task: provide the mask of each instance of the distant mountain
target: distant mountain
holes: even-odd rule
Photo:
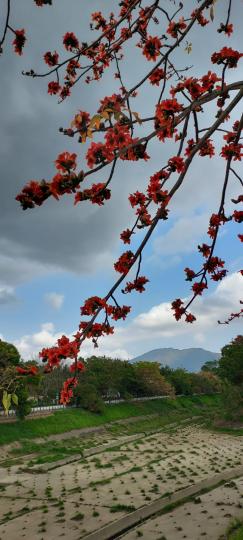
[[[130,360],[130,362],[135,363],[139,361],[143,361],[158,362],[164,366],[168,365],[173,368],[181,367],[189,371],[194,372],[200,371],[203,364],[207,361],[211,361],[220,358],[220,353],[210,351],[200,348],[193,348],[178,350],[180,349],[168,348],[162,348],[153,350],[147,352]]]

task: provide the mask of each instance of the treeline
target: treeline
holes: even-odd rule
[[[206,362],[199,373],[192,373],[180,368],[174,369],[168,366],[163,366],[155,362],[138,362],[133,364],[129,362],[110,358],[93,356],[84,360],[85,370],[78,375],[78,384],[74,390],[74,395],[71,404],[96,412],[101,412],[104,406],[104,401],[119,399],[129,399],[138,397],[169,396],[173,398],[177,395],[210,394],[221,391],[226,392],[226,401],[232,409],[232,403],[234,407],[234,414],[243,414],[243,336],[240,335],[222,348],[220,360]],[[20,354],[13,345],[0,340],[0,404],[6,390],[17,395],[18,401],[17,413],[23,418],[30,412],[31,406],[58,403],[63,382],[71,375],[68,365],[44,375],[44,365],[34,361],[26,362],[21,361]],[[29,364],[38,366],[38,375],[16,378],[16,365],[26,368]]]
[[[142,361],[134,364],[118,359],[92,356],[84,361],[86,370],[78,376],[78,384],[74,390],[74,396],[71,403],[95,412],[102,411],[104,401],[118,399],[127,399],[139,397],[166,396],[174,397],[179,394],[191,395],[195,393],[214,393],[220,391],[221,383],[217,375],[207,371],[203,371],[199,373],[190,373],[183,369],[173,369],[167,366],[163,368],[159,363]],[[39,387],[39,401],[48,402],[57,399],[63,383],[68,375],[68,367],[64,367],[45,376]]]

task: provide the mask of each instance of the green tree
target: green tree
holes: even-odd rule
[[[20,360],[20,354],[17,349],[13,344],[3,341],[0,338],[0,368],[5,368],[8,366],[14,366],[19,364]]]
[[[209,372],[213,373],[217,375],[219,370],[219,361],[217,360],[211,360],[213,361],[208,361],[202,366],[201,371],[205,372]]]
[[[148,362],[144,361],[142,362],[138,362],[134,365],[137,377],[138,384],[140,385],[140,389],[141,395],[145,395],[149,396],[156,395],[174,395],[174,389],[168,381],[161,375],[160,370],[160,364],[156,362]]]
[[[19,385],[16,391],[16,392],[18,399],[18,405],[16,408],[16,415],[20,418],[18,419],[24,420],[25,417],[30,414],[31,410],[33,404],[31,399],[29,399],[29,395],[27,387],[26,382],[25,380],[22,380]]]
[[[181,368],[173,369],[168,366],[164,366],[166,367],[161,366],[160,371],[161,375],[163,375],[168,382],[175,388],[175,393],[178,395],[182,394],[185,395],[190,395],[193,393],[191,377],[191,374],[186,371],[185,369]]]
[[[239,335],[227,345],[224,346],[221,351],[221,357],[219,360],[219,374],[221,378],[225,379],[234,385],[243,385],[243,335]]]
[[[104,409],[104,403],[99,395],[95,386],[88,383],[82,382],[76,386],[74,390],[74,400],[78,406],[95,413],[101,413]]]

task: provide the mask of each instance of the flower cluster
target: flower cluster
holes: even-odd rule
[[[78,49],[79,47],[79,42],[77,38],[73,32],[69,33],[68,31],[63,37],[63,42],[64,46],[67,51],[73,51],[73,49]]]
[[[36,375],[38,372],[38,367],[34,365],[30,366],[27,366],[27,368],[22,368],[24,367],[18,366],[17,365],[16,370],[19,375]]]
[[[89,148],[86,154],[86,158],[88,166],[92,169],[95,165],[97,165],[104,164],[113,160],[115,156],[113,150],[110,149],[106,144],[100,143],[95,143],[93,142]]]
[[[90,200],[92,204],[96,204],[100,206],[104,205],[104,201],[110,199],[111,195],[111,191],[105,187],[107,185],[104,183],[103,183],[92,184],[91,188],[88,188],[82,191],[78,191],[75,196],[75,204],[86,200]]]
[[[143,55],[150,61],[156,61],[156,59],[160,54],[160,49],[162,45],[162,44],[159,38],[157,37],[148,36],[145,43],[143,50]]]
[[[178,83],[175,87],[171,86],[170,92],[173,98],[177,93],[187,90],[194,101],[199,98],[205,93],[213,90],[217,82],[222,80],[214,72],[208,71],[208,73],[199,78],[192,77],[186,78]]]
[[[75,377],[71,377],[64,381],[63,387],[61,391],[60,398],[60,403],[64,405],[68,404],[73,396],[73,389],[78,383],[78,379]]]
[[[233,48],[228,47],[224,47],[218,52],[216,52],[212,54],[211,59],[212,63],[220,65],[222,64],[227,66],[229,68],[236,68],[239,60],[243,55],[243,53],[240,53],[236,50],[231,49]]]
[[[98,338],[105,335],[109,335],[114,333],[114,327],[112,327],[108,324],[106,323],[93,323],[91,326],[89,322],[82,321],[79,326],[79,329],[83,332],[85,332],[85,336],[88,338]]]
[[[122,274],[127,274],[133,262],[134,254],[130,251],[126,251],[128,252],[125,252],[121,255],[116,263],[114,263],[114,267],[116,271]]]
[[[71,358],[76,358],[78,353],[79,348],[79,344],[77,339],[71,341],[65,336],[63,336],[57,340],[57,346],[49,348],[43,348],[39,355],[42,361],[47,363],[48,368],[52,370],[55,367],[59,367],[61,360]]]
[[[24,46],[26,41],[25,30],[23,29],[19,30],[15,30],[15,38],[12,43],[15,53],[19,55],[22,55]]]
[[[59,56],[57,52],[52,53],[49,51],[44,54],[44,60],[48,66],[52,67],[58,64]]]
[[[145,284],[150,281],[144,276],[139,276],[132,282],[127,282],[124,290],[121,291],[125,294],[128,293],[129,293],[133,290],[135,290],[140,293],[142,293],[145,289]]]
[[[161,68],[156,68],[153,73],[149,76],[150,83],[153,85],[159,86],[161,80],[164,79],[165,75],[165,73],[163,69]]]
[[[167,33],[172,37],[176,39],[177,39],[179,33],[180,35],[182,31],[187,28],[187,24],[185,22],[184,17],[181,17],[177,23],[171,20],[167,29]]]

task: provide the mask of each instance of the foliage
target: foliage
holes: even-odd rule
[[[174,369],[168,366],[164,366],[166,367],[161,366],[160,371],[165,378],[174,388],[177,395],[192,395],[193,393],[192,383],[190,374],[186,370],[182,368],[178,368]]]
[[[221,355],[219,362],[219,371],[220,377],[227,379],[231,383],[235,385],[239,386],[243,385],[243,335],[239,335],[234,339],[232,340],[230,344],[226,345],[222,348]]]
[[[20,361],[20,355],[17,349],[13,344],[3,341],[0,338],[0,369],[8,367],[9,365],[12,366],[18,365]]]
[[[18,397],[18,405],[16,409],[16,413],[19,418],[19,419],[23,420],[26,416],[30,414],[32,406],[32,400],[29,399],[29,395],[25,382],[22,382],[18,387],[16,392]]]
[[[86,383],[84,384],[80,384],[75,387],[74,394],[74,400],[78,406],[91,412],[96,413],[102,413],[104,410],[104,403],[97,391],[94,385]]]
[[[143,395],[168,395],[172,397],[174,396],[174,390],[170,383],[166,381],[163,376],[160,372],[160,364],[156,362],[149,362],[143,361],[141,362],[137,362],[134,366],[136,377],[140,390]]]
[[[213,361],[208,361],[201,367],[201,371],[206,372],[211,372],[217,375],[218,374],[219,362],[218,360],[211,360]]]

